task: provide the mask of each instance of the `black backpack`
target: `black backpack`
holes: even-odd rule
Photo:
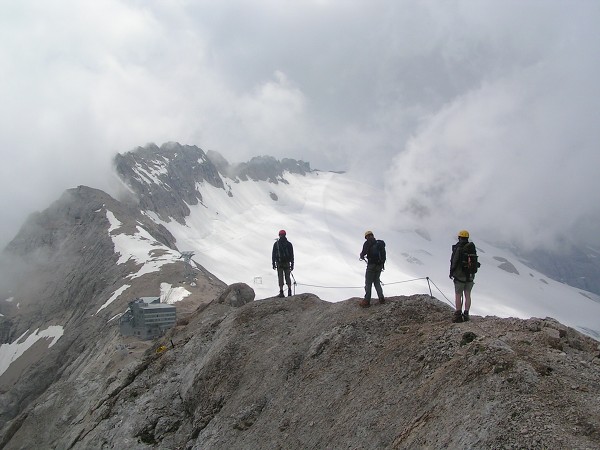
[[[472,279],[475,273],[477,273],[478,269],[481,265],[478,260],[478,257],[476,253],[476,248],[473,242],[470,242],[460,248],[460,256],[461,266],[464,273]]]
[[[386,261],[386,253],[385,242],[382,240],[376,240],[370,248],[368,254],[368,263],[381,264],[383,265]]]
[[[281,263],[286,263],[291,261],[291,255],[289,249],[289,244],[287,240],[283,241],[280,240],[276,243],[277,247],[277,261]]]

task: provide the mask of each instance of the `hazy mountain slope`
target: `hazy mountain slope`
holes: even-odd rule
[[[55,409],[58,386],[68,383],[62,380],[40,399],[40,403],[24,420],[5,448],[40,447],[87,449],[94,448],[162,449],[303,448],[567,448],[574,449],[595,448],[600,442],[600,406],[589,399],[600,396],[600,368],[596,342],[551,320],[479,318],[464,324],[451,324],[447,319],[450,308],[427,296],[399,297],[366,310],[356,307],[357,298],[333,304],[305,294],[290,298],[257,301],[237,309],[216,302],[199,312],[186,326],[179,327],[163,340],[169,349],[161,354],[149,349],[142,363],[102,380],[96,377],[97,391],[83,393],[89,409],[76,415],[60,403],[60,414]]]
[[[527,252],[521,251],[514,249],[528,265],[554,279],[584,290],[592,292],[600,295],[600,250],[590,246],[584,247],[566,244],[558,245],[558,250],[552,251],[541,249],[537,249]]]
[[[32,216],[2,254],[2,301],[0,306],[3,340],[0,349],[0,426],[28,408],[38,395],[67,373],[80,373],[90,361],[100,357],[96,352],[117,337],[118,320],[113,320],[126,309],[128,301],[138,296],[161,294],[161,286],[181,286],[186,270],[174,246],[174,239],[166,229],[100,191],[82,186],[70,190],[46,210]],[[211,300],[225,285],[200,267],[196,272],[196,287],[187,286],[190,292],[181,306],[180,313],[193,310],[200,304]],[[68,396],[68,389],[61,394]],[[51,340],[48,330],[53,332]]]
[[[189,205],[194,205],[202,200],[202,195],[196,188],[196,182],[205,181],[217,187],[223,188],[223,183],[216,168],[203,152],[196,147],[164,144],[160,149],[154,145],[139,147],[136,151],[115,155],[115,167],[118,174],[137,195],[139,206],[142,210],[154,211],[166,219],[170,218],[182,222],[189,213]]]

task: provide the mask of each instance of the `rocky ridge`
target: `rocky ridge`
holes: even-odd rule
[[[600,398],[600,362],[597,342],[549,318],[524,320],[474,317],[463,325],[449,323],[450,307],[426,295],[391,298],[386,304],[360,309],[355,298],[338,303],[325,303],[309,293],[283,299],[265,299],[235,307],[221,299],[199,309],[185,325],[180,325],[146,351],[141,360],[89,379],[75,372],[66,375],[41,396],[36,406],[23,413],[4,448],[41,447],[45,448],[212,449],[251,448],[297,449],[316,448],[500,448],[504,449],[597,448],[600,443],[600,403],[592,400]],[[111,364],[90,361],[86,371],[100,373],[98,365],[108,368]],[[65,389],[77,389],[77,396],[67,401],[64,396]]]

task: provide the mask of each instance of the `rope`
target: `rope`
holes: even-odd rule
[[[429,279],[434,286],[441,294],[449,304],[453,307],[455,306],[453,302],[446,297],[446,296],[433,281],[434,280]]]
[[[407,280],[397,281],[386,283],[381,282],[382,286],[397,284],[412,282],[422,280],[427,280],[429,286],[430,282],[440,293],[449,304],[454,307],[454,303],[446,297],[446,296],[441,290],[433,281],[430,277],[423,277],[419,278],[411,279]],[[365,286],[329,286],[299,283],[296,282],[294,277],[294,285],[319,288],[326,289],[363,289]],[[433,297],[431,290],[430,286],[430,296]]]
[[[411,282],[421,280],[429,280],[429,277],[422,277],[424,278],[419,278],[407,280],[394,282],[388,283],[387,283],[388,285],[405,283],[407,282]],[[382,284],[383,286],[383,283]]]
[[[297,283],[297,285],[301,286],[316,287],[321,288],[344,289],[363,289],[365,285],[361,286],[328,286],[309,284],[301,283]],[[382,286],[411,282],[421,280],[428,280],[428,277],[422,277],[424,278],[419,278],[407,280],[385,283],[381,280],[380,282]]]
[[[433,281],[430,277],[423,277],[421,278],[391,282],[386,284],[389,285],[398,284],[423,280],[427,280],[429,286],[430,292],[430,296],[433,297],[430,284],[431,283],[449,304],[454,308],[455,306],[454,304]],[[291,271],[290,273],[294,281],[294,296],[295,294],[295,286],[298,285],[302,286],[322,288],[327,289],[361,289],[365,286],[327,286],[307,284],[301,283],[297,283]],[[480,329],[485,333],[489,334],[489,331],[480,325],[482,324],[475,324],[471,322],[472,325]],[[381,281],[382,286],[387,285],[382,282]]]
[[[329,286],[315,285],[311,284],[297,283],[297,285],[302,286],[313,287],[329,289],[361,289],[365,287],[363,286]]]

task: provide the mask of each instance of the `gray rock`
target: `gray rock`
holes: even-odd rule
[[[600,375],[595,364],[581,364],[594,359],[598,343],[570,328],[567,335],[579,338],[578,348],[573,348],[559,333],[541,332],[531,323],[541,324],[541,330],[555,330],[552,319],[523,320],[473,316],[469,323],[452,324],[452,308],[427,296],[391,297],[387,303],[364,310],[357,306],[358,298],[329,304],[310,294],[299,294],[291,301],[270,298],[232,309],[225,295],[191,315],[189,323],[165,337],[169,349],[158,354],[153,347],[118,371],[106,346],[112,340],[99,336],[96,349],[70,366],[69,375],[57,380],[10,426],[3,443],[6,449],[42,447],[83,449],[94,448],[190,448],[199,449],[268,448],[565,448],[595,448],[599,440],[600,414],[591,399],[600,395]],[[549,362],[548,336],[563,342],[562,363]],[[458,403],[468,416],[454,414]],[[464,340],[467,332],[478,337]]]
[[[253,289],[248,285],[244,283],[234,283],[226,288],[224,292],[221,294],[217,300],[218,303],[226,304],[230,306],[236,307],[240,307],[244,305],[253,301],[255,297],[255,293]]]

